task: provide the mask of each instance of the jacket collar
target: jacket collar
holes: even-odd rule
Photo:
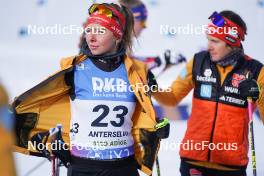
[[[71,64],[72,65],[68,65],[70,66],[68,67],[73,66],[80,63],[85,60],[88,59],[86,55],[82,54],[76,56],[72,59]],[[130,72],[133,67],[134,62],[133,61],[131,58],[126,55],[124,57],[124,63],[127,71]]]

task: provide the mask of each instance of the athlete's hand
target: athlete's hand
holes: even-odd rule
[[[62,137],[61,132],[60,130],[55,136],[52,141],[52,145],[55,146],[51,151],[53,155],[61,160],[61,161],[64,165],[64,166],[68,168],[70,166],[71,160],[71,156],[69,148],[65,143]]]
[[[259,87],[256,81],[257,80],[251,79],[247,79],[243,81],[239,84],[239,88],[240,94],[243,98],[252,98],[253,101],[255,101],[259,98],[260,90],[259,92]]]
[[[147,77],[148,79],[148,85],[152,93],[153,92],[158,90],[158,84],[155,77],[153,73],[149,70],[148,73]]]
[[[170,129],[170,124],[168,119],[166,118],[161,119],[163,120],[159,120],[157,125],[155,126],[157,130],[156,131],[157,138],[158,137],[162,139],[168,138],[169,137]]]
[[[67,168],[70,166],[71,158],[71,156],[68,146],[66,146],[63,142],[59,140],[56,140],[52,142],[52,146],[53,145],[57,147],[53,150],[52,149],[52,154],[56,157],[60,159],[64,166]]]
[[[162,62],[160,57],[158,56],[154,58],[155,60],[156,65],[157,63],[157,67],[161,66]]]

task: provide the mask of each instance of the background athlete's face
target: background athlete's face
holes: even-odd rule
[[[232,51],[232,48],[229,46],[223,41],[215,37],[208,35],[207,34],[208,44],[208,50],[211,56],[211,59],[214,61],[220,61],[222,59],[228,54]]]
[[[119,40],[117,40],[111,31],[97,24],[91,24],[87,26],[86,31],[86,41],[91,52],[94,55],[111,54],[116,52],[117,51],[117,47],[119,43]]]
[[[144,21],[139,20],[135,20],[134,23],[134,33],[135,37],[139,37],[143,30],[144,29],[146,28],[145,23]]]

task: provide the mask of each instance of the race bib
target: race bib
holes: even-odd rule
[[[76,100],[71,102],[71,111],[72,116],[71,125],[71,141],[72,149],[71,151],[74,156],[89,158],[103,159],[104,160],[128,157],[129,156],[134,154],[133,143],[134,145],[132,134],[131,136],[132,122],[131,118],[135,108],[135,103],[133,102],[106,101],[96,100],[91,101],[87,100]]]
[[[135,109],[136,99],[133,91],[129,91],[129,86],[130,86],[125,66],[122,64],[115,70],[111,72],[106,72],[99,69],[88,59],[76,66],[74,74],[75,93],[76,97],[75,100],[71,101],[71,136],[70,136],[72,148],[71,152],[75,156],[87,158],[94,158],[104,160],[108,160],[127,157],[134,154],[133,143],[134,145],[132,134],[131,136],[132,123],[131,119]]]

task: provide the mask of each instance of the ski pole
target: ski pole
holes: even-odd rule
[[[59,176],[60,174],[60,167],[59,169],[60,165],[60,161],[55,155],[51,154],[52,168],[52,176]]]
[[[251,147],[252,159],[253,175],[253,176],[257,176],[256,167],[256,156],[255,151],[254,136],[253,121],[253,111],[254,107],[253,106],[253,102],[251,97],[249,97],[247,98],[248,104],[248,112],[250,124],[250,139]]]
[[[59,168],[60,166],[60,161],[51,151],[52,170],[52,176],[59,176],[60,172]],[[56,128],[52,128],[50,131],[50,135],[52,138],[52,140],[56,140],[57,136],[60,135],[61,135],[61,130],[62,126],[61,124],[57,124]]]
[[[160,171],[160,166],[158,156],[157,154],[156,160],[156,164],[157,172],[157,176],[161,176]]]
[[[55,163],[55,157],[52,153],[51,155],[51,159],[52,165],[51,163],[52,169],[52,176],[56,176],[56,172]]]
[[[157,129],[164,127],[169,124],[169,119],[165,118],[164,119],[162,122],[162,123],[157,124],[155,127]],[[157,153],[156,161],[157,175],[157,176],[161,176],[160,168],[159,157],[158,159],[158,155]]]

